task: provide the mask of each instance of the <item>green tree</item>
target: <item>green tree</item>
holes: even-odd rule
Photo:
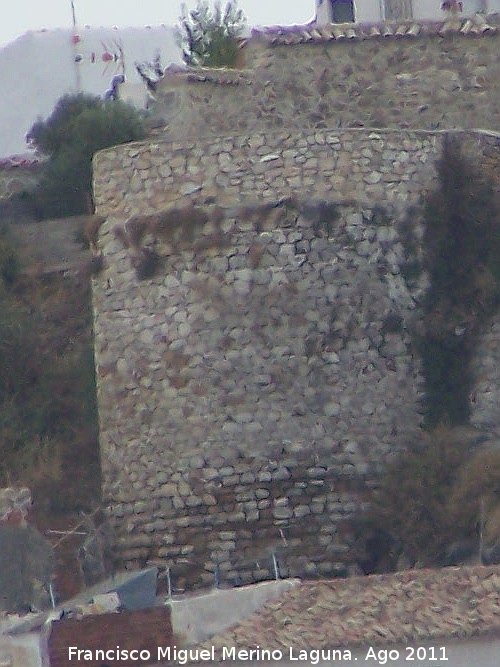
[[[238,39],[244,31],[246,24],[246,18],[243,11],[237,7],[237,1],[228,1],[223,9],[218,1],[211,10],[207,1],[200,0],[195,8],[189,11],[184,3],[182,7],[182,12],[177,29],[177,38],[182,50],[184,62],[189,66],[200,67],[233,67],[237,64],[238,52]]]
[[[47,120],[35,122],[27,136],[28,143],[47,158],[40,181],[35,194],[36,204],[41,217],[61,217],[91,212],[92,190],[92,156],[97,151],[110,146],[143,138],[145,133],[139,113],[134,108],[119,101],[105,101],[100,98],[84,94],[62,96]]]
[[[500,305],[500,205],[492,183],[479,168],[463,155],[460,144],[448,136],[444,143],[442,155],[437,164],[438,186],[427,198],[425,206],[424,265],[431,282],[423,304],[423,333],[416,341],[421,358],[426,386],[426,420],[430,427],[444,421],[453,425],[467,423],[469,416],[469,398],[473,383],[472,361],[479,336]]]

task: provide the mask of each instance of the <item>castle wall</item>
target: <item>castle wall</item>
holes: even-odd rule
[[[121,560],[140,564],[158,556],[171,565],[180,585],[197,586],[213,582],[216,576],[237,583],[273,577],[276,557],[282,575],[344,574],[357,558],[351,520],[365,503],[364,484],[375,476],[385,461],[419,434],[421,379],[408,332],[426,283],[410,272],[422,235],[418,204],[435,181],[434,163],[440,154],[444,134],[427,132],[318,129],[299,133],[288,130],[200,140],[143,142],[108,149],[95,156],[95,197],[98,213],[108,217],[99,234],[105,269],[94,279],[95,342],[104,494],[117,534],[117,554]],[[171,207],[178,209],[179,227],[173,218],[138,241],[130,237],[128,222]],[[464,136],[464,146],[478,157],[496,155],[498,139],[478,132]],[[141,280],[136,260],[154,256],[155,272]],[[196,213],[181,220],[185,207],[194,204]]]
[[[348,131],[319,129],[303,133],[291,130],[267,131],[230,137],[208,137],[203,140],[170,141],[160,140],[115,147],[97,154],[94,161],[94,197],[99,214],[122,218],[127,218],[138,213],[147,214],[172,205],[180,206],[192,202],[217,202],[220,206],[236,207],[244,203],[275,202],[281,198],[308,193],[313,197],[363,203],[417,204],[425,191],[433,182],[434,174],[432,164],[439,154],[442,137],[441,133],[352,129]]]
[[[0,162],[0,202],[6,201],[14,196],[18,195],[25,190],[30,191],[34,189],[37,183],[39,175],[39,171],[35,162],[31,163],[26,159],[26,165],[15,163],[15,158],[9,159]]]
[[[500,130],[500,37],[494,17],[488,17],[489,29],[462,21],[467,35],[460,33],[461,23],[442,36],[438,32],[440,25],[417,24],[418,33],[383,36],[388,26],[379,26],[380,36],[372,37],[368,28],[356,26],[352,32],[336,39],[297,30],[256,33],[244,50],[246,66],[252,70],[238,74],[166,75],[160,84],[158,105],[155,112],[162,123],[161,135],[174,139],[212,135],[250,133],[294,128],[298,131],[320,128],[381,127],[424,129],[477,128]],[[408,22],[404,30],[410,30],[414,24]]]

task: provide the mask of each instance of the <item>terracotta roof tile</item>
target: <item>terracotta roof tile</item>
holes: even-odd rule
[[[31,156],[13,155],[13,156],[2,158],[0,160],[0,169],[10,169],[23,168],[27,169],[36,168],[40,163],[39,159]]]
[[[252,31],[252,37],[263,39],[273,46],[284,45],[292,45],[302,43],[318,43],[350,39],[357,40],[375,39],[380,37],[395,38],[413,38],[425,35],[443,36],[452,33],[465,36],[472,36],[491,35],[498,32],[498,25],[493,21],[493,17],[488,18],[481,14],[477,14],[469,18],[454,17],[439,21],[417,21],[387,22],[379,24],[354,24],[350,23],[319,25],[314,24],[257,28]]]
[[[257,646],[283,650],[292,645],[297,649],[326,648],[375,644],[376,642],[393,643],[477,635],[500,630],[500,566],[474,566],[433,570],[409,570],[397,573],[315,582],[306,582],[266,605],[249,619],[207,642],[218,650],[226,647],[251,648]]]

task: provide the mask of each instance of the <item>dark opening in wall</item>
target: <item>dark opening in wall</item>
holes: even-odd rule
[[[355,22],[354,5],[353,0],[331,0],[332,8],[332,19],[334,23]]]

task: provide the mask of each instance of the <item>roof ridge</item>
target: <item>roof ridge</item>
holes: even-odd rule
[[[331,23],[325,24],[311,23],[302,25],[280,26],[272,26],[253,29],[251,38],[257,38],[264,39],[272,45],[290,45],[302,43],[316,43],[345,40],[363,40],[384,37],[400,38],[405,37],[414,38],[419,36],[430,35],[442,36],[452,33],[464,36],[475,36],[492,35],[498,33],[498,26],[493,22],[489,22],[486,15],[477,13],[470,17],[462,17],[450,16],[436,21],[410,19],[392,20],[370,23]]]

